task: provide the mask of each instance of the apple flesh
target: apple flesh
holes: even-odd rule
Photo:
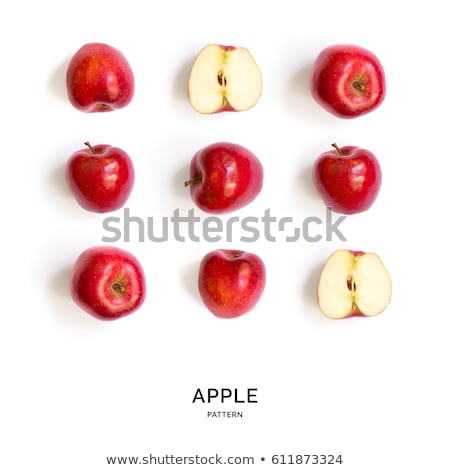
[[[331,144],[334,148],[321,154],[314,163],[312,172],[313,182],[324,203],[334,211],[345,214],[354,214],[368,210],[374,203],[380,191],[382,180],[382,174],[380,165],[374,154],[367,150],[356,146],[349,146],[339,147],[335,144]]]
[[[134,77],[131,67],[122,52],[106,44],[100,43],[88,43],[83,46],[75,53],[70,62],[66,74],[66,87],[69,100],[76,109],[86,112],[106,112],[122,108],[128,105],[134,96]]]
[[[374,253],[341,249],[336,251],[329,257],[324,266],[319,280],[317,293],[319,306],[323,314],[332,319],[341,319],[356,316],[372,317],[378,315],[384,311],[390,302],[392,293],[392,285],[390,276],[379,256]]]
[[[203,259],[200,264],[198,276],[198,287],[200,295],[206,307],[217,317],[227,319],[239,317],[251,311],[257,304],[265,288],[266,276],[265,266],[261,258],[255,254],[239,250],[220,249],[209,252]]]
[[[251,151],[240,145],[228,142],[218,142],[207,146],[201,149],[193,156],[190,166],[190,179],[185,182],[185,186],[189,186],[192,199],[200,209],[206,212],[219,214],[233,211],[243,207],[253,201],[261,191],[263,182],[263,167],[259,160]]]
[[[141,307],[146,295],[146,288],[144,272],[138,260],[130,253],[119,248],[104,246],[96,246],[88,249],[81,253],[74,264],[71,275],[70,286],[72,298],[79,307],[96,318],[104,320],[114,320],[133,313]]]
[[[92,146],[86,141],[86,148],[78,150],[71,155],[66,164],[65,176],[68,185],[79,205],[88,211],[102,213],[117,210],[124,205],[132,191],[134,183],[134,169],[131,159],[125,151],[119,148],[104,144]]]
[[[198,112],[204,114],[210,114],[225,111],[244,111],[253,107],[259,99],[262,92],[262,76],[259,68],[249,51],[246,48],[211,44],[204,47],[195,58],[190,74],[188,85],[188,93],[191,105]]]
[[[313,64],[310,82],[310,87],[313,98],[325,109],[334,115],[343,118],[354,118],[375,110],[383,102],[386,92],[386,83],[384,70],[380,61],[371,51],[356,45],[343,44],[328,46],[320,53]]]

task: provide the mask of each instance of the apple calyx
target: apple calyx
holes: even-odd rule
[[[97,103],[94,109],[99,112],[107,111],[111,111],[113,110],[112,106],[109,105],[105,103]]]
[[[236,251],[230,251],[226,253],[225,254],[226,257],[230,259],[236,259],[243,255],[243,252],[238,250]]]
[[[116,281],[116,282],[113,283],[111,289],[116,293],[120,295],[124,294],[126,289],[125,289],[124,285]]]
[[[365,91],[366,87],[365,83],[361,80],[354,80],[352,83],[352,88],[358,92],[362,92],[361,93]]]

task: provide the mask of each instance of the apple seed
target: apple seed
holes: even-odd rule
[[[218,75],[217,76],[218,82],[220,86],[222,86],[226,87],[227,85],[227,81],[226,77],[223,73],[223,71],[219,71]]]
[[[349,276],[347,279],[347,287],[349,291],[355,292],[356,290],[356,284],[352,276]]]

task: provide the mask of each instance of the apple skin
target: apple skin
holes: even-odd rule
[[[70,287],[72,298],[79,307],[96,318],[103,320],[113,320],[121,318],[134,312],[140,308],[146,296],[146,286],[144,272],[139,262],[131,253],[115,247],[103,246],[90,247],[82,252],[75,262],[71,272]]]
[[[255,307],[263,293],[265,287],[266,277],[265,266],[261,258],[254,254],[240,250],[220,249],[209,252],[204,257],[200,264],[198,275],[198,287],[200,295],[206,307],[218,318],[230,319],[244,315]]]
[[[311,93],[316,102],[332,114],[341,118],[354,118],[375,110],[384,100],[386,93],[386,81],[383,67],[379,60],[371,51],[355,45],[343,44],[329,46],[320,53],[313,64],[310,82]]]
[[[356,146],[345,146],[340,148],[333,144],[334,149],[322,153],[315,161],[312,172],[314,185],[321,196],[326,206],[331,207],[334,212],[345,214],[354,214],[368,210],[374,202],[381,188],[382,178],[381,168],[377,159],[370,151]]]
[[[132,161],[126,152],[120,148],[105,144],[92,146],[86,141],[86,148],[78,150],[71,155],[66,164],[65,176],[68,185],[79,205],[88,211],[102,213],[117,210],[125,204],[133,188],[135,175]]]
[[[218,142],[207,146],[199,150],[191,160],[190,169],[190,178],[184,185],[190,187],[191,197],[198,207],[206,212],[218,214],[230,212],[245,206],[254,200],[261,191],[263,182],[263,166],[255,155],[243,146],[228,142]]]
[[[116,110],[127,106],[133,98],[135,86],[134,76],[131,67],[122,52],[106,44],[100,43],[88,43],[81,47],[73,56],[68,66],[66,74],[66,85],[68,97],[73,106],[78,110],[89,113],[96,112],[106,112]]]
[[[220,47],[226,51],[231,51],[237,48],[235,47],[237,46],[228,45],[224,45],[220,44],[219,47]]]

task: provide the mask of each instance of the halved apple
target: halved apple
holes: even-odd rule
[[[262,76],[259,68],[249,51],[246,48],[211,44],[204,47],[195,58],[191,71],[188,84],[188,94],[192,107],[201,114],[210,114],[225,111],[244,111],[249,109],[257,103],[262,92]]]
[[[318,284],[318,300],[320,309],[324,315],[335,320],[354,316],[375,316],[383,312],[390,302],[392,293],[392,285],[390,276],[379,256],[374,253],[341,249],[336,251],[329,257],[324,266]]]

